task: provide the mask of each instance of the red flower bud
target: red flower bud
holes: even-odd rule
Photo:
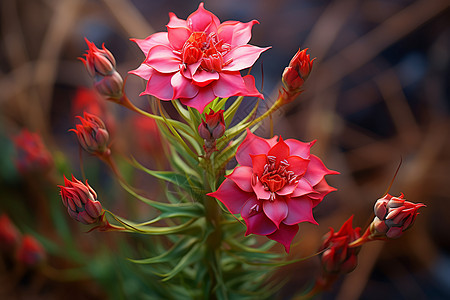
[[[20,233],[16,227],[11,221],[7,215],[3,213],[0,217],[0,249],[3,250],[10,250],[14,248],[18,243],[20,238]]]
[[[375,217],[370,227],[371,233],[374,235],[384,235],[388,238],[394,239],[400,237],[403,233],[406,230],[412,226],[418,213],[418,208],[426,206],[421,203],[416,204],[405,200],[403,194],[398,197],[394,197],[388,194],[387,194],[382,198],[376,201],[374,208]]]
[[[322,246],[319,251],[326,249],[321,256],[321,261],[325,272],[330,273],[348,273],[354,270],[357,265],[357,257],[360,247],[349,248],[349,244],[360,237],[360,227],[352,229],[352,224],[353,216],[351,216],[342,226],[338,232],[335,234],[333,228],[330,228],[330,232],[326,235]]]
[[[226,126],[225,128],[225,123],[223,115],[224,110],[220,110],[216,112],[210,110],[209,114],[205,114],[205,121],[202,120],[202,123],[198,126],[199,136],[206,140],[214,140],[220,138],[225,132]]]
[[[24,235],[20,246],[17,251],[16,257],[18,261],[25,265],[30,267],[35,266],[42,262],[45,258],[46,254],[44,249],[40,243],[31,235]]]
[[[78,180],[72,175],[72,181],[71,181],[64,177],[64,182],[65,186],[59,186],[61,189],[60,193],[63,203],[67,208],[69,215],[76,220],[84,224],[91,224],[97,222],[102,213],[102,205],[97,199],[97,195],[93,189],[87,183],[85,184]]]
[[[288,67],[286,67],[284,71],[282,76],[282,80],[288,92],[292,93],[295,92],[295,93],[299,92],[301,87],[308,77],[312,69],[315,58],[311,60],[309,54],[306,54],[307,48],[303,50],[299,50],[291,60]]]
[[[122,96],[123,80],[119,73],[116,70],[116,62],[114,57],[111,52],[102,45],[102,49],[99,49],[92,43],[85,38],[85,40],[88,46],[88,50],[84,58],[80,58],[83,62],[89,74],[94,80],[94,84],[99,93],[106,97],[115,98],[119,98]]]
[[[19,171],[23,173],[34,172],[45,172],[51,169],[53,165],[53,161],[52,157],[50,153],[45,146],[41,138],[37,133],[33,133],[27,130],[28,129],[23,129],[13,140],[17,150],[17,156],[16,164]]]
[[[84,112],[84,118],[77,116],[81,123],[76,125],[76,129],[72,129],[68,130],[76,133],[80,144],[87,152],[94,154],[102,154],[107,153],[110,151],[108,147],[109,134],[102,120],[95,115]]]

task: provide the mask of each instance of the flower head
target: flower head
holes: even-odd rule
[[[319,251],[325,250],[321,256],[322,265],[326,273],[348,273],[354,270],[357,265],[357,255],[360,249],[360,247],[349,248],[349,244],[359,238],[361,234],[360,235],[361,228],[358,227],[353,230],[352,224],[353,216],[351,216],[342,226],[338,232],[334,232],[333,228],[330,228],[330,232],[326,235],[323,243]]]
[[[13,138],[13,140],[17,150],[17,155],[16,164],[19,171],[23,173],[32,172],[45,172],[51,169],[53,165],[53,158],[48,150],[45,146],[39,134],[31,132],[24,128],[18,135]]]
[[[14,248],[18,243],[20,239],[21,235],[15,225],[14,225],[6,214],[2,214],[0,217],[0,249],[5,250],[9,250]]]
[[[97,199],[97,195],[93,189],[87,183],[85,184],[78,180],[72,175],[72,181],[68,180],[64,175],[64,182],[65,186],[59,186],[61,190],[60,193],[64,205],[67,209],[70,216],[74,219],[84,224],[89,224],[96,223],[99,219],[102,213],[102,205]]]
[[[298,230],[298,224],[304,221],[317,224],[312,215],[312,209],[323,200],[324,196],[335,189],[328,185],[324,177],[330,174],[337,174],[337,172],[327,169],[320,159],[310,153],[310,149],[314,143],[304,143],[293,139],[283,140],[281,136],[278,142],[277,137],[266,139],[258,137],[247,130],[247,136],[237,150],[236,159],[239,164],[221,185],[217,191],[209,194],[223,203],[232,214],[240,214],[246,223],[247,227],[246,235],[253,234],[263,235],[283,244],[288,253],[293,238]]]
[[[77,116],[81,123],[76,125],[76,129],[69,129],[76,133],[80,144],[87,152],[94,154],[100,154],[109,153],[108,143],[109,139],[109,134],[102,120],[95,115],[84,112],[84,118]]]
[[[46,254],[44,249],[40,243],[33,236],[29,235],[24,235],[21,243],[17,251],[16,257],[18,261],[27,266],[32,267],[37,265],[42,262],[45,258]]]
[[[94,84],[99,93],[107,97],[114,98],[120,98],[122,95],[123,80],[119,73],[116,70],[116,62],[114,57],[111,52],[102,45],[102,49],[98,49],[95,44],[84,38],[88,46],[88,50],[84,58],[80,58],[83,62],[89,74],[94,80]]]
[[[370,227],[372,234],[376,236],[384,235],[388,238],[397,238],[401,236],[403,232],[412,226],[418,213],[418,208],[426,206],[421,203],[416,204],[405,200],[403,194],[398,197],[394,197],[388,194],[387,194],[382,198],[377,200],[374,207],[375,217]]]
[[[214,140],[220,138],[225,132],[225,123],[223,115],[224,110],[219,110],[215,112],[212,110],[207,114],[205,114],[205,120],[202,121],[198,128],[199,133],[202,138],[206,140]]]
[[[167,26],[167,32],[159,32],[151,35],[144,40],[134,39],[134,40],[147,57],[140,67],[130,72],[148,81],[144,94],[154,95],[162,100],[180,99],[183,104],[193,107],[202,112],[205,106],[217,97],[244,96],[264,97],[256,90],[254,78],[250,75],[242,77],[239,71],[252,66],[262,52],[268,49],[247,44],[251,37],[251,27],[259,21],[254,20],[247,23],[232,21],[221,22],[215,15],[205,9],[201,2],[198,9],[185,20],[179,18],[173,13],[169,14],[170,20]]]

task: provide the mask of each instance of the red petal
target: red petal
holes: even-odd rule
[[[290,155],[295,156],[299,156],[305,159],[309,159],[310,153],[310,148],[314,145],[315,141],[309,143],[305,143],[294,139],[288,139],[284,142],[289,146],[291,153],[290,151]]]
[[[254,24],[259,24],[258,20],[253,20],[247,23],[243,23],[238,21],[226,21],[221,24],[220,25],[217,30],[219,38],[220,39],[229,44],[233,47],[246,44],[250,41],[251,37],[251,30]]]
[[[195,97],[198,93],[200,88],[192,84],[190,80],[186,79],[179,71],[172,76],[171,80],[171,84],[173,88],[174,92],[173,98],[175,99],[180,98],[191,98]]]
[[[252,162],[252,167],[253,173],[254,173],[260,177],[262,176],[264,169],[264,167],[267,163],[267,156],[266,154],[252,155],[250,153],[250,155]]]
[[[247,90],[244,81],[239,72],[230,72],[228,73],[219,73],[219,79],[213,85],[214,94],[219,97],[224,98],[235,96],[239,94],[245,93]]]
[[[309,163],[309,159],[305,159],[300,157],[301,156],[288,156],[286,160],[288,161],[289,165],[287,169],[287,171],[293,171],[295,175],[303,175],[307,170],[308,165]]]
[[[265,201],[263,202],[263,206],[264,212],[269,219],[279,228],[280,223],[285,219],[288,213],[288,207],[285,201],[282,197],[278,197],[273,201]]]
[[[149,94],[157,97],[162,100],[173,100],[173,89],[171,83],[172,74],[163,74],[155,71],[152,76],[147,82],[146,89],[141,95]]]
[[[263,235],[267,235],[272,233],[278,229],[273,222],[265,215],[260,206],[262,205],[261,201],[256,199],[251,199],[246,202],[242,209],[241,214],[242,217],[246,223],[247,227],[246,235],[251,234]],[[254,212],[255,205],[259,207],[259,212]]]
[[[312,193],[317,193],[316,191],[306,179],[303,178],[299,180],[299,181],[296,188],[292,194],[291,197],[297,197]],[[311,197],[310,195],[307,196]]]
[[[150,49],[157,45],[161,45],[170,46],[170,43],[168,39],[168,33],[166,32],[158,32],[151,35],[145,39],[131,39],[131,41],[134,41],[144,53],[147,57],[147,55]]]
[[[192,77],[193,83],[200,87],[204,87],[214,81],[218,80],[219,78],[219,73],[215,72],[209,72],[202,69],[198,69],[194,74]]]
[[[191,98],[181,98],[180,100],[183,104],[196,109],[201,113],[203,113],[204,108],[211,102],[216,98],[213,92],[211,87],[207,87],[203,88],[199,88],[199,92],[198,93],[195,97]]]
[[[147,65],[143,63],[136,69],[128,72],[128,73],[136,75],[146,80],[149,80],[155,71],[154,69]]]
[[[241,190],[233,181],[229,179],[225,179],[225,180],[221,185],[217,191],[206,195],[216,198],[224,204],[232,214],[236,214],[241,213],[242,208],[245,203],[250,199],[254,199],[256,202],[256,196],[252,193],[248,193]]]
[[[250,155],[267,154],[270,148],[269,144],[266,140],[255,135],[247,128],[247,136],[238,148],[236,154],[236,159],[238,163],[242,166],[252,166],[252,160]]]
[[[264,186],[262,184],[258,178],[255,183],[256,184],[252,184],[252,187],[255,194],[258,199],[268,200],[269,199],[271,194],[269,191],[265,190]]]
[[[285,247],[285,252],[289,253],[291,244],[293,239],[297,233],[299,229],[299,225],[287,225],[283,223],[281,223],[279,229],[277,230],[273,233],[267,236],[268,238],[280,243]]]
[[[297,224],[303,222],[309,222],[313,224],[318,224],[314,219],[312,213],[312,206],[313,208],[312,201],[307,197],[299,197],[295,198],[291,198],[286,200],[288,207],[288,214],[286,218],[283,222],[288,225],[292,225]]]
[[[289,146],[283,141],[281,137],[280,136],[280,141],[268,151],[268,156],[272,156],[276,157],[277,164],[281,161],[289,157],[290,151]]]
[[[188,38],[190,37],[191,33],[190,29],[186,27],[175,27],[167,26],[168,36],[169,41],[173,49],[177,50],[181,50],[183,47]]]
[[[325,175],[338,174],[340,174],[338,172],[327,169],[323,163],[317,156],[311,154],[310,159],[310,163],[309,163],[307,171],[304,176],[310,183],[313,187],[317,184],[323,179]]]
[[[234,48],[224,56],[224,61],[231,61],[229,64],[223,67],[223,71],[239,71],[251,67],[256,61],[259,57],[261,53],[271,48],[270,47],[262,48],[248,44],[240,46]]]
[[[200,2],[198,9],[189,16],[186,21],[188,25],[192,31],[205,32],[207,35],[211,32],[216,32],[219,25],[220,21],[214,14],[204,9],[204,4]]]
[[[157,45],[150,49],[144,63],[150,66],[159,72],[164,73],[173,73],[179,71],[181,62],[179,55],[174,54],[173,50],[169,47],[162,45]]]
[[[241,189],[246,192],[253,192],[253,189],[251,185],[252,172],[252,168],[246,166],[242,166],[240,167],[236,167],[232,173],[226,177],[230,179]]]

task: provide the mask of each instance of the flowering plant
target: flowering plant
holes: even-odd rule
[[[103,45],[100,49],[86,38],[88,50],[82,60],[97,92],[105,99],[129,109],[134,114],[133,132],[143,137],[135,145],[145,151],[147,159],[153,163],[151,168],[138,157],[114,148],[114,135],[100,111],[89,106],[71,131],[75,133],[81,149],[99,159],[109,167],[118,183],[131,199],[140,201],[138,222],[110,203],[106,192],[102,194],[85,178],[93,175],[81,168],[81,181],[72,175],[72,181],[62,176],[64,184],[59,186],[62,202],[71,218],[89,227],[89,231],[128,233],[136,244],[145,240],[144,247],[136,247],[126,255],[130,262],[143,267],[132,274],[145,273],[142,280],[149,283],[148,297],[158,299],[230,299],[269,298],[283,285],[284,281],[272,276],[277,268],[303,260],[291,258],[301,223],[318,224],[312,210],[337,189],[328,184],[330,177],[340,173],[325,166],[326,157],[313,154],[315,141],[305,142],[283,136],[260,137],[255,131],[281,107],[292,102],[302,93],[315,61],[305,49],[299,49],[280,77],[282,84],[275,99],[262,114],[259,108],[261,101],[269,102],[258,89],[252,74],[243,75],[269,47],[260,47],[249,44],[253,26],[259,22],[221,21],[200,3],[199,8],[184,20],[171,13],[166,32],[154,33],[144,39],[132,39],[146,56],[141,65],[129,73],[145,80],[145,88],[141,95],[149,98],[150,107],[142,110],[126,92],[125,82],[117,69],[115,56]],[[412,225],[422,204],[415,204],[387,194],[375,203],[375,218],[362,235],[360,227],[352,228],[353,217],[349,218],[336,233],[332,227],[313,256],[320,258],[322,270],[313,287],[302,296],[311,297],[329,287],[339,276],[350,272],[357,267],[357,257],[360,249],[366,242],[396,238]],[[36,265],[44,260],[43,247],[26,235],[16,256],[27,264]],[[39,142],[28,133],[26,138],[35,142],[17,142],[26,151],[32,145],[41,156],[21,155],[25,165],[41,164],[50,169],[54,165]],[[165,183],[163,192],[154,194],[152,188],[135,186],[126,173],[132,167]],[[5,227],[4,239],[15,245],[19,238],[11,226]],[[241,119],[238,112],[246,103],[255,103]]]

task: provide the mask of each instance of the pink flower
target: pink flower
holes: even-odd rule
[[[97,195],[93,189],[87,183],[85,184],[78,180],[72,175],[72,181],[71,181],[64,177],[64,182],[65,186],[59,186],[61,189],[60,193],[64,205],[67,209],[70,216],[74,219],[84,224],[89,224],[96,223],[99,219],[102,213],[102,205],[97,199]]]
[[[81,123],[76,125],[76,129],[69,129],[76,133],[80,144],[87,152],[94,154],[106,154],[110,151],[108,147],[109,134],[102,120],[95,115],[84,112],[84,118],[77,116]]]
[[[416,204],[405,200],[403,194],[398,197],[394,197],[388,194],[387,194],[382,198],[377,200],[374,209],[375,217],[370,227],[372,234],[376,236],[382,234],[389,238],[397,238],[401,236],[403,232],[412,226],[418,213],[418,208],[426,206],[421,203]]]
[[[13,140],[17,150],[17,156],[16,164],[19,171],[23,173],[32,172],[46,172],[50,170],[53,166],[53,159],[50,153],[44,144],[40,135],[36,133],[31,132],[24,128],[18,135],[13,138]]]
[[[223,203],[231,213],[236,214],[240,213],[247,226],[246,236],[251,233],[265,236],[283,244],[287,252],[289,252],[291,242],[298,230],[298,224],[304,221],[317,224],[312,215],[312,209],[323,200],[324,196],[335,189],[329,186],[323,176],[338,173],[327,169],[320,159],[310,153],[310,149],[315,142],[305,143],[292,139],[285,140],[281,138],[277,143],[277,137],[266,139],[258,137],[247,130],[247,136],[237,150],[236,158],[240,166],[233,171],[221,185],[217,191],[209,194]]]
[[[348,273],[354,270],[357,265],[357,255],[360,249],[360,247],[349,248],[349,244],[357,239],[361,236],[360,232],[361,228],[358,227],[353,230],[352,224],[353,216],[351,216],[342,226],[338,232],[334,232],[333,228],[330,228],[330,232],[325,236],[325,239],[319,251],[326,249],[321,256],[321,261],[325,272],[330,273]]]
[[[215,15],[205,9],[201,2],[198,9],[185,20],[180,19],[173,13],[169,14],[170,20],[167,26],[167,32],[159,32],[152,35],[143,40],[133,39],[144,53],[146,58],[139,68],[130,72],[148,81],[144,94],[153,95],[163,100],[179,99],[184,104],[203,112],[204,107],[217,97],[244,96],[254,96],[263,98],[256,88],[254,78],[250,75],[242,77],[239,71],[252,66],[262,52],[268,49],[247,44],[251,37],[251,27],[259,21],[254,20],[247,23],[243,23],[236,21],[228,21],[221,23]]]
[[[21,243],[17,251],[16,257],[18,261],[27,266],[32,267],[37,265],[45,259],[46,255],[45,251],[41,244],[34,237],[30,235],[24,235]]]

